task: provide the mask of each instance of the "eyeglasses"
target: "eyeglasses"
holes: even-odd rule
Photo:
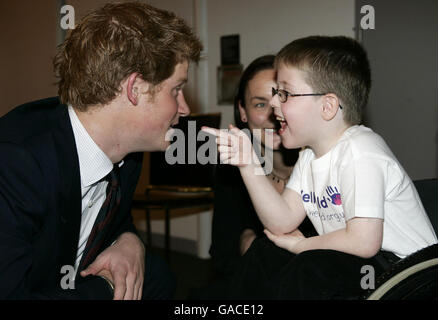
[[[287,102],[288,97],[307,96],[322,96],[326,94],[324,93],[319,93],[301,94],[292,94],[287,91],[282,89],[278,89],[272,88],[272,97],[273,97],[277,94],[278,94],[280,102],[283,103]]]
[[[272,88],[272,97],[273,97],[278,94],[279,100],[282,103],[286,103],[289,96],[291,97],[306,96],[322,96],[327,94],[325,93],[320,93],[300,94],[292,94],[287,91],[282,89],[278,89]],[[340,109],[342,109],[342,107],[343,106],[339,105]]]

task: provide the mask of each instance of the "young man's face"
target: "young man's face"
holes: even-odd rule
[[[275,116],[284,120],[280,122],[282,127],[279,131],[284,147],[290,149],[313,145],[315,126],[317,126],[317,121],[320,117],[318,97],[308,96],[288,97],[286,102],[281,103],[277,94],[272,98],[270,102],[274,109]],[[305,73],[299,69],[281,64],[277,72],[277,89],[282,89],[292,94],[304,94],[315,93],[313,89],[305,82]]]
[[[166,134],[172,127],[178,123],[180,116],[186,116],[190,114],[190,109],[185,100],[182,89],[187,81],[188,65],[188,61],[176,65],[174,73],[167,79],[160,84],[153,97],[149,94],[145,94],[140,98],[138,107],[138,113],[132,117],[132,123],[131,128],[126,129],[134,131],[135,141],[136,146],[132,147],[138,151],[164,151],[171,142],[166,141]]]

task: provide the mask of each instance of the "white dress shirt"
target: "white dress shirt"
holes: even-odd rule
[[[89,236],[100,209],[106,197],[106,190],[108,183],[104,178],[113,170],[113,163],[92,139],[78,118],[72,106],[67,106],[76,144],[79,161],[80,176],[81,182],[81,194],[82,198],[81,209],[82,214],[78,247],[75,265],[75,271],[78,267]],[[123,160],[119,165],[120,167],[123,163]]]

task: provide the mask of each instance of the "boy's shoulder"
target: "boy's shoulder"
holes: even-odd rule
[[[325,155],[321,158],[330,158],[336,154],[341,157],[347,156],[360,157],[368,155],[383,156],[393,155],[383,138],[368,127],[361,125],[350,126],[344,133],[332,149]],[[315,155],[311,148],[306,147],[301,150],[299,154],[300,160],[307,162],[315,160]]]
[[[398,161],[382,137],[369,128],[362,125],[358,125],[350,127],[346,130],[333,148],[327,153],[321,157],[316,159],[313,150],[307,147],[300,151],[298,161],[296,165],[302,170],[309,166],[321,169],[335,166],[340,168],[348,166],[357,161],[369,161],[379,163],[385,163],[399,167]]]
[[[382,137],[371,129],[362,125],[357,125],[351,127],[346,130],[336,146],[337,152],[344,155],[351,155],[351,157],[356,158],[370,157],[384,159],[395,159],[394,155]]]

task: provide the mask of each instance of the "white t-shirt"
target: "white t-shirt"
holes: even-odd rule
[[[345,228],[348,220],[357,217],[378,218],[384,220],[382,250],[393,252],[400,257],[404,257],[427,246],[437,243],[437,238],[413,183],[381,137],[365,126],[352,126],[344,132],[338,143],[327,153],[316,160],[312,150],[308,148],[300,152],[299,158],[287,186],[300,194],[307,214],[319,235]]]

